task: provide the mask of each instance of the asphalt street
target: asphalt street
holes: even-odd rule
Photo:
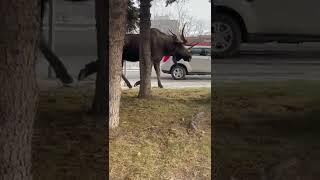
[[[207,87],[211,87],[211,76],[209,75],[194,75],[186,76],[186,80],[173,80],[170,74],[161,73],[161,81],[164,88],[188,88]],[[137,81],[140,79],[139,71],[137,70],[127,70],[126,75],[128,79],[132,85]],[[152,87],[158,87],[156,75],[153,69],[151,83]]]
[[[213,72],[212,73],[213,80],[217,85],[220,82],[254,81],[272,81],[295,80],[320,80],[320,43],[291,44],[287,44],[267,43],[269,44],[251,45],[243,45],[239,57],[226,59],[215,59],[212,68]]]
[[[185,80],[173,80],[170,74],[161,73],[161,82],[165,88],[190,88],[207,87],[211,87],[211,75],[193,75],[187,76]],[[76,84],[87,84],[87,83],[91,84],[95,83],[95,74],[88,77],[82,82],[77,82],[77,77],[80,70],[82,68],[86,65],[85,64],[95,59],[95,56],[65,56],[60,58],[63,60],[65,65],[69,72],[74,78],[75,82],[72,86]],[[37,67],[38,79],[40,79],[42,83],[50,86],[61,86],[57,79],[52,80],[48,80],[48,63],[42,57],[38,62]],[[132,85],[140,79],[140,73],[137,65],[128,65],[125,75]],[[153,69],[151,79],[151,84],[153,88],[158,86],[155,72]],[[127,88],[125,84],[123,83],[123,88]]]

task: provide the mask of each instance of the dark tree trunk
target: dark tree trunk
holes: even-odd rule
[[[21,0],[1,0],[0,5],[0,95],[0,180],[32,180],[31,169],[31,147],[33,127],[33,123],[35,115],[38,95],[36,81],[35,67],[36,63],[36,55],[38,48],[38,41],[40,29],[40,5],[39,1]]]
[[[108,86],[107,79],[107,71],[108,67],[107,58],[109,58],[108,49],[108,22],[109,14],[108,1],[102,0],[95,0],[96,23],[97,39],[98,57],[97,66],[98,68],[96,82],[95,94],[92,106],[92,109],[91,109],[94,114],[102,115],[106,115],[108,107],[107,106],[107,84]]]
[[[127,13],[127,9],[128,5],[127,0],[109,0],[110,9],[109,30],[109,45],[110,43],[109,50],[109,128],[116,128],[119,124],[119,114],[121,94],[121,85],[122,63],[122,54],[126,29]]]
[[[140,52],[139,50],[140,55],[140,59],[139,63],[140,67],[140,77],[141,81],[139,93],[139,97],[142,98],[146,98],[150,96],[151,96],[151,77],[152,65],[151,58],[150,37],[150,28],[151,24],[150,20],[151,14],[150,15],[151,0],[140,0]]]

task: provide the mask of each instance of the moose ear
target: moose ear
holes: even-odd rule
[[[172,36],[173,41],[175,42],[179,42],[179,38],[178,40],[177,36]]]
[[[182,45],[182,43],[178,40],[174,40],[174,44],[177,45]]]

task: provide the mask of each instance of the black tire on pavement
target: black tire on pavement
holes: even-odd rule
[[[185,79],[187,71],[186,72],[186,68],[180,65],[175,65],[171,70],[171,75],[174,80],[181,80]]]
[[[213,25],[213,34],[214,32],[213,39],[213,45],[214,43],[212,50],[214,59],[215,58],[224,58],[231,57],[239,55],[240,50],[240,46],[242,39],[241,27],[240,26],[236,19],[229,15],[221,13],[216,13],[215,17],[212,27]],[[214,26],[217,26],[217,23],[221,23],[219,24],[222,25],[222,30],[227,28],[226,27],[230,28],[231,32],[227,34],[229,34],[229,36],[222,37],[221,32],[220,34],[216,33],[217,37],[215,37],[215,30]],[[219,48],[219,44],[215,44],[215,39],[219,39],[223,38],[227,43],[228,41],[228,46],[224,48],[220,49]]]

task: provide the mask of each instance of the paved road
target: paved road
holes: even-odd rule
[[[179,88],[202,87],[211,87],[211,75],[205,75],[201,76],[197,75],[191,76],[187,76],[185,80],[173,80],[169,74],[161,73],[161,79],[162,83],[165,88]],[[77,76],[81,68],[82,68],[89,62],[96,58],[93,56],[60,56],[69,72],[73,77],[76,81]],[[47,80],[48,64],[46,60],[42,58],[40,58],[37,65],[37,75],[41,82],[50,87],[60,86],[61,84],[58,83],[56,79],[51,82]],[[132,85],[140,79],[140,73],[137,65],[128,64],[128,69],[126,73],[126,76]],[[79,84],[91,83],[91,84],[95,83],[95,75],[91,75],[83,82]],[[152,87],[157,87],[157,81],[155,73],[153,69],[152,74]],[[123,87],[126,88],[126,87],[123,82]],[[76,86],[79,82],[75,82]]]
[[[320,43],[310,43],[298,45],[279,44],[269,43],[271,44],[257,45],[243,45],[242,48],[241,54],[238,58],[224,59],[215,59],[213,66],[213,78],[215,82],[244,81],[267,81],[290,80],[320,80]]]
[[[201,87],[211,87],[211,76],[209,75],[199,75],[187,76],[185,80],[173,80],[170,74],[161,73],[161,79],[162,85],[166,88],[182,88]],[[139,76],[139,71],[135,70],[130,70],[128,71],[127,71],[126,75],[131,84],[133,84],[137,81],[139,80],[140,74]],[[157,81],[155,72],[153,70],[152,74],[152,78],[151,81],[152,87],[157,87]]]

